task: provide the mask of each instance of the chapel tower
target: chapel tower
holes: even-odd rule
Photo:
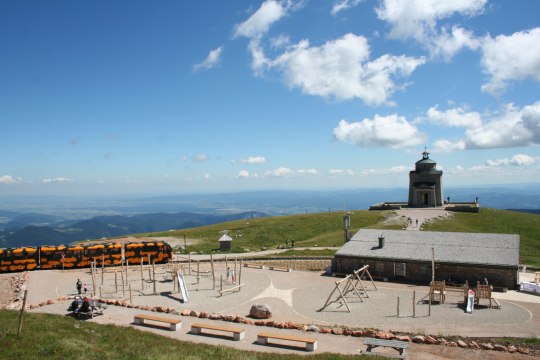
[[[443,206],[442,171],[436,169],[436,162],[429,158],[429,154],[426,150],[422,153],[423,157],[415,163],[415,170],[409,172],[410,183],[409,188],[408,207],[434,207]]]

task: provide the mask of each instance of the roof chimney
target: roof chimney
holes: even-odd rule
[[[381,250],[384,246],[384,242],[385,238],[382,234],[378,237],[379,243],[379,248],[381,248]]]

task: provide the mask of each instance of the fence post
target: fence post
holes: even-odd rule
[[[20,335],[22,328],[22,324],[23,314],[25,309],[27,297],[27,294],[28,290],[25,290],[24,295],[23,302],[20,314],[18,328],[17,336],[21,336]]]

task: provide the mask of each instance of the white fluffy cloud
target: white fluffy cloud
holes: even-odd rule
[[[469,129],[465,132],[465,141],[468,148],[496,148],[526,146],[530,145],[534,143],[539,143],[540,139],[536,134],[540,133],[539,129],[540,125],[540,101],[520,110],[511,104],[506,107],[501,115],[477,128]]]
[[[41,181],[46,184],[51,183],[61,183],[74,181],[72,179],[64,177],[58,177],[56,178],[46,178]]]
[[[237,177],[240,178],[248,178],[250,175],[249,171],[245,170],[241,170],[238,174]]]
[[[426,140],[426,136],[410,123],[404,117],[395,115],[383,116],[377,115],[372,119],[365,119],[359,122],[349,122],[345,120],[341,120],[338,125],[333,131],[334,138],[340,142],[353,144],[359,146],[376,146],[396,148],[404,148],[413,147],[422,144]]]
[[[487,160],[486,163],[487,166],[505,166],[509,165],[516,166],[528,166],[533,164],[536,162],[537,158],[524,154],[516,154],[510,158],[506,158],[493,160]]]
[[[4,176],[0,176],[0,184],[13,184],[22,182],[22,179],[18,177],[16,177],[16,178],[10,175],[2,175]]]
[[[302,169],[294,170],[284,167],[279,167],[279,168],[272,170],[266,172],[265,175],[269,177],[288,177],[309,176],[314,176],[319,174],[319,171],[315,169]]]
[[[520,109],[511,104],[507,105],[498,115],[487,119],[482,119],[478,113],[472,112],[467,113],[461,108],[451,109],[441,113],[436,107],[428,109],[428,120],[449,126],[458,126],[466,128],[462,139],[455,140],[439,139],[433,143],[434,150],[445,152],[468,149],[520,147],[540,144],[540,101]]]
[[[223,50],[223,46],[222,46],[210,51],[208,55],[205,60],[198,64],[194,65],[193,70],[195,71],[204,70],[208,70],[216,67],[220,65],[221,59],[221,55]]]
[[[438,106],[434,106],[429,109],[426,114],[429,121],[433,123],[440,124],[446,126],[455,127],[472,128],[476,128],[482,125],[482,118],[480,114],[476,112],[466,112],[465,108],[459,107],[450,109],[443,111],[438,110]]]
[[[338,39],[329,41],[320,46],[310,46],[308,41],[304,40],[293,46],[268,64],[282,71],[286,83],[292,88],[299,88],[303,93],[341,100],[348,100],[356,98],[362,99],[367,105],[378,105],[386,103],[397,87],[395,78],[407,77],[420,65],[424,63],[424,59],[405,56],[384,55],[372,61],[369,61],[370,53],[368,42],[364,37],[349,33]]]
[[[234,33],[235,37],[240,36],[251,38],[257,38],[267,33],[271,25],[287,14],[287,9],[280,2],[273,0],[267,0],[261,4],[260,8],[245,21],[236,25]]]
[[[504,35],[500,35],[494,38],[487,37],[484,41],[482,49],[483,53],[481,63],[484,70],[490,77],[489,81],[481,87],[483,91],[493,95],[497,95],[505,89],[509,81],[516,80],[521,80],[529,78],[540,82],[540,27],[529,30],[515,33],[509,36]]]
[[[208,160],[208,156],[205,154],[200,153],[202,154],[197,154],[192,157],[192,161],[197,162],[203,162],[207,160]]]
[[[330,175],[335,176],[341,176],[345,175],[349,176],[353,176],[355,173],[353,170],[349,169],[331,169],[328,171]]]
[[[331,11],[331,15],[335,15],[341,11],[343,11],[356,6],[362,2],[364,0],[337,0],[339,1],[335,1]]]
[[[461,140],[453,141],[443,139],[441,140],[437,140],[433,142],[432,147],[433,151],[436,152],[452,152],[464,150],[467,148],[465,141]]]
[[[396,166],[389,168],[383,168],[375,169],[377,168],[370,169],[366,169],[359,172],[360,175],[363,176],[385,175],[392,174],[403,174],[408,172],[409,168],[405,166],[399,165],[401,166]]]
[[[432,56],[448,59],[465,46],[474,49],[480,45],[471,33],[458,26],[453,26],[450,32],[444,27],[438,28],[437,22],[456,15],[473,16],[482,12],[488,0],[463,0],[449,1],[427,0],[383,0],[376,10],[378,17],[390,24],[391,29],[388,37],[396,39],[414,39],[428,48]]]
[[[267,160],[265,157],[261,156],[248,156],[250,157],[240,159],[238,160],[233,160],[232,163],[249,164],[263,164],[267,162]]]

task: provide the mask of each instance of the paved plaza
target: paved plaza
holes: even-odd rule
[[[226,267],[216,264],[216,285],[213,290],[212,277],[208,272],[200,276],[198,284],[195,270],[191,273],[185,268],[185,280],[190,302],[182,303],[180,294],[173,284],[171,274],[165,271],[165,266],[156,266],[156,295],[153,295],[153,284],[148,281],[148,271],[143,275],[145,280],[141,282],[139,266],[131,267],[128,281],[132,290],[132,304],[137,305],[172,307],[180,311],[186,309],[247,317],[252,304],[267,304],[274,314],[270,320],[331,327],[341,325],[353,328],[370,328],[415,334],[431,334],[436,336],[493,337],[511,336],[516,337],[540,336],[540,297],[512,291],[505,293],[495,293],[502,306],[501,310],[484,307],[476,309],[472,314],[467,314],[459,303],[461,296],[449,297],[445,304],[433,304],[428,317],[429,307],[427,303],[416,304],[415,313],[413,318],[413,295],[417,302],[428,293],[428,287],[382,282],[375,282],[376,290],[369,280],[363,282],[367,292],[360,298],[350,292],[346,298],[351,310],[349,314],[342,300],[333,302],[319,312],[339,278],[330,277],[318,272],[286,272],[242,267],[241,281],[245,285],[239,290],[219,296],[220,277],[226,278]],[[92,290],[92,278],[89,269],[64,271],[56,270],[30,272],[28,284],[28,304],[38,304],[46,300],[76,295],[75,284],[78,278]],[[240,343],[219,337],[196,336],[189,333],[190,324],[198,318],[182,317],[183,328],[175,333],[156,328],[136,326],[142,329],[183,340],[237,347],[248,350],[279,352],[299,352],[287,347],[268,347],[254,344],[257,334],[262,328],[252,325],[242,325],[247,331],[247,338]],[[314,333],[308,333],[319,340],[318,352],[357,353],[363,347],[361,338]],[[103,315],[90,320],[99,323],[111,323],[133,327],[133,316],[142,310],[110,305]],[[122,291],[118,274],[115,282],[114,273],[103,273],[103,286],[99,269],[95,281],[102,286],[102,298],[129,298],[128,285]],[[31,311],[65,314],[70,300],[36,308]],[[411,351],[419,347],[420,354],[430,348],[426,345],[411,344]],[[234,287],[229,281],[224,281],[224,288]],[[300,331],[272,329],[294,334]],[[400,302],[399,317],[397,313],[398,297]],[[440,346],[439,351],[452,351]],[[454,355],[446,354],[444,358],[453,358]],[[331,299],[338,299],[335,293]]]

